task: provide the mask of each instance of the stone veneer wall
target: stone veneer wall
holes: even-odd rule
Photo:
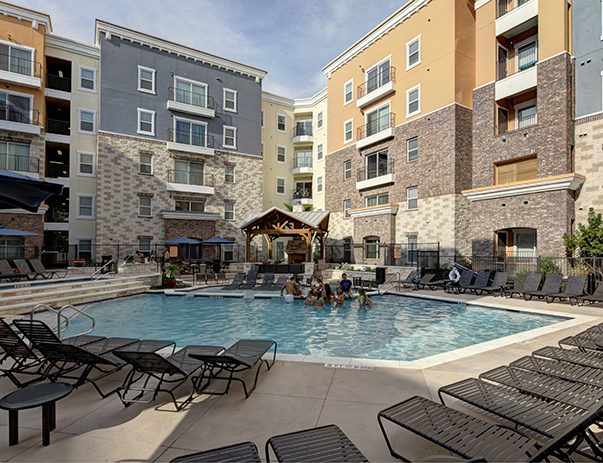
[[[262,211],[262,158],[257,156],[217,151],[215,156],[201,156],[188,153],[168,151],[165,142],[108,133],[100,131],[98,135],[98,184],[96,200],[97,244],[136,243],[139,235],[151,237],[153,244],[182,235],[206,239],[216,236],[232,239],[243,246],[245,239],[239,228],[248,213]],[[174,169],[174,156],[191,161],[205,163],[205,176],[213,175],[215,195],[165,191],[169,171]],[[217,221],[182,220],[162,219],[160,210],[175,210],[175,196],[187,200],[205,201],[205,211],[220,213]],[[152,217],[142,217],[138,215],[139,195],[152,195]],[[139,174],[139,154],[153,154],[153,175]],[[235,202],[235,220],[224,221],[224,206],[226,202]],[[225,164],[235,165],[235,183],[225,183]]]
[[[0,225],[17,230],[26,231],[40,235],[41,236],[28,236],[24,237],[24,244],[26,248],[37,246],[42,247],[44,243],[44,215],[39,213],[30,213],[26,212],[18,213],[2,212],[0,215]],[[25,250],[27,255],[29,250]]]
[[[577,194],[575,209],[576,223],[587,223],[588,210],[591,206],[598,213],[603,213],[603,112],[596,115],[576,120],[575,138],[576,142],[575,149],[575,172],[586,176],[586,180]]]

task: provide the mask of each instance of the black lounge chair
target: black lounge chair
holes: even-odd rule
[[[233,290],[239,288],[243,283],[244,278],[244,274],[242,273],[237,273],[234,278],[230,285],[226,285],[220,289],[225,290]]]
[[[568,346],[576,348],[582,352],[591,351],[603,351],[603,334],[599,332],[590,329],[573,336],[569,336],[558,341],[559,346]]]
[[[166,358],[154,352],[146,352],[131,350],[116,350],[112,354],[133,366],[122,386],[117,388],[117,394],[126,408],[134,403],[152,403],[161,391],[169,394],[178,412],[191,401],[196,388],[191,388],[190,395],[183,401],[179,403],[174,394],[174,390],[183,384],[196,372],[203,366],[203,362],[194,359],[189,356],[194,353],[201,355],[215,355],[224,350],[221,346],[188,346]],[[142,398],[146,392],[152,393],[150,398]]]
[[[476,274],[475,280],[473,284],[466,285],[460,284],[457,288],[458,291],[464,293],[467,291],[474,293],[477,295],[477,291],[480,291],[481,296],[482,291],[490,286],[490,278],[491,270],[481,270]]]
[[[40,380],[44,378],[43,371],[46,363],[46,359],[35,352],[23,340],[10,326],[4,319],[0,318],[0,347],[4,353],[0,357],[0,371],[14,383],[17,387],[21,388]],[[17,378],[17,373],[36,376],[28,381],[23,382]]]
[[[581,275],[579,276],[569,276],[567,281],[563,292],[552,293],[545,296],[546,302],[549,303],[554,302],[555,299],[559,299],[560,303],[563,300],[568,300],[572,297],[577,297],[583,294],[586,281],[586,275]]]
[[[254,288],[255,290],[266,291],[270,290],[274,281],[274,274],[272,273],[265,273],[264,276],[263,282],[258,286]]]
[[[276,282],[272,284],[270,289],[273,291],[276,291],[281,289],[284,285],[287,282],[288,278],[287,276],[279,276]]]
[[[540,284],[542,277],[542,273],[528,273],[521,288],[516,288],[503,291],[506,298],[512,298],[514,294],[522,295],[526,292],[537,291],[540,286]]]
[[[455,284],[448,285],[444,286],[444,291],[448,293],[455,293],[460,294],[460,288],[463,286],[468,286],[472,283],[474,275],[472,271],[462,271],[460,280]]]
[[[172,459],[170,463],[205,463],[228,462],[262,463],[257,447],[253,442],[244,442],[237,444],[231,445],[192,454],[182,456]]]
[[[36,274],[34,279],[40,276],[44,279],[52,279],[55,274],[59,278],[65,278],[68,272],[67,270],[50,270],[45,268],[40,259],[29,259],[29,264]],[[60,274],[64,274],[61,276]]]
[[[24,259],[13,259],[13,262],[17,268],[18,271],[20,275],[24,275],[28,279],[35,279],[36,275],[37,275],[36,272],[33,272],[27,263]]]
[[[38,320],[17,319],[12,322],[26,338],[27,338],[35,349],[40,342],[52,342],[70,344],[80,346],[87,345],[106,340],[107,338],[103,336],[87,335],[80,335],[61,340],[48,325],[43,322]]]
[[[418,276],[418,271],[413,269],[405,279],[398,282],[396,283],[398,292],[401,288],[411,288],[413,285],[412,279]]]
[[[538,357],[549,358],[561,362],[565,362],[598,369],[603,369],[603,353],[593,352],[588,351],[584,352],[577,349],[564,349],[551,346],[550,345],[533,352],[532,355]]]
[[[586,302],[591,304],[599,302],[603,302],[603,284],[599,284],[598,286],[592,295],[587,295],[573,296],[569,298],[570,303],[572,306],[575,302],[576,305],[584,304]]]
[[[258,272],[252,269],[247,275],[244,283],[240,285],[238,289],[243,290],[253,289],[256,285],[257,275],[258,277]]]
[[[539,299],[545,298],[547,294],[558,293],[563,279],[563,275],[548,274],[546,277],[541,290],[529,291],[523,291],[524,300],[528,301],[535,297]]]
[[[413,286],[414,284],[416,290],[419,290],[424,289],[425,285],[430,282],[435,278],[435,274],[426,274],[422,277],[421,277],[418,283],[413,283]]]
[[[203,393],[219,395],[227,394],[233,381],[241,382],[247,399],[256,387],[262,363],[266,364],[268,371],[275,362],[277,347],[276,341],[266,340],[240,340],[221,354],[217,355],[190,353],[191,357],[204,363],[201,373],[192,379],[195,389],[200,393],[211,382],[218,380],[227,382],[223,390],[208,390]],[[245,379],[257,365],[254,382],[248,391]],[[274,346],[274,351],[271,362],[261,359]]]
[[[533,356],[525,356],[516,360],[509,364],[510,366],[553,376],[574,382],[603,387],[603,370],[566,362],[560,362],[556,360],[546,359]]]
[[[16,281],[27,277],[27,275],[23,275],[16,272],[8,262],[7,260],[0,260],[0,279],[5,279],[9,281]]]
[[[493,294],[494,296],[501,295],[501,297],[507,287],[507,283],[509,272],[495,272],[491,285],[481,290],[484,293]]]

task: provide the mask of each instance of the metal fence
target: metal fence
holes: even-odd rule
[[[342,243],[324,246],[324,257],[327,262],[332,263],[346,263],[358,265],[377,266],[385,265],[388,266],[406,266],[419,268],[423,267],[431,269],[439,267],[439,258],[440,250],[439,243],[419,243],[385,244],[368,241],[362,244]]]

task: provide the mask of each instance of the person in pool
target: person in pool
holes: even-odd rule
[[[351,281],[347,279],[347,274],[344,273],[342,276],[342,280],[340,282],[340,286],[343,292],[343,295],[344,299],[352,300],[354,297],[351,293],[352,282]]]
[[[281,289],[281,297],[283,294],[283,290],[286,290],[285,302],[293,302],[295,295],[303,297],[304,295],[302,291],[298,285],[294,276],[287,280]]]
[[[333,295],[333,300],[337,306],[343,306],[344,299],[343,292],[343,291],[340,285],[339,287],[337,287],[336,293],[337,294]]]
[[[375,305],[368,296],[363,288],[358,289],[359,295],[358,299],[359,303],[359,308],[369,307],[373,307]]]

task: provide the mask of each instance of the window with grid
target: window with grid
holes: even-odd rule
[[[147,93],[155,93],[155,69],[147,68],[142,66],[138,66],[138,90]]]
[[[407,69],[409,69],[419,64],[420,64],[420,36],[407,43]]]
[[[345,200],[344,199],[343,206],[344,214],[344,218],[350,218],[351,216],[349,213],[350,208],[351,210],[351,200],[349,199]]]
[[[317,130],[322,129],[323,125],[323,111],[319,111],[317,115]]]
[[[79,130],[82,132],[95,133],[95,114],[93,111],[79,110]]]
[[[175,142],[177,143],[202,147],[206,147],[206,133],[207,131],[206,124],[193,122],[189,120],[184,120],[176,119],[175,124],[176,131],[175,138]]]
[[[407,161],[409,162],[414,161],[418,159],[418,137],[416,137],[411,139],[407,140]]]
[[[276,161],[279,163],[286,163],[286,148],[283,146],[277,146],[277,148]]]
[[[345,143],[349,142],[353,140],[353,122],[354,121],[350,120],[344,123],[344,141]]]
[[[323,144],[321,143],[317,145],[317,161],[322,161],[323,159]]]
[[[353,79],[345,84],[344,85],[344,105],[348,104],[349,103],[353,100]]]
[[[224,218],[226,220],[234,220],[235,218],[235,204],[233,203],[225,203]]]
[[[234,127],[229,127],[225,126],[224,128],[224,132],[223,145],[225,148],[236,148],[236,128]]]
[[[150,197],[139,197],[139,214],[140,216],[149,217],[152,215],[152,198]]]
[[[94,196],[82,195],[78,195],[77,198],[77,218],[83,218],[90,219],[94,218]]]
[[[285,195],[285,188],[286,190],[285,183],[285,178],[276,177],[276,194],[281,195]]]
[[[94,92],[96,90],[95,81],[96,73],[96,69],[81,67],[80,65],[79,69],[80,73],[79,88],[81,90],[90,91]]]
[[[94,176],[94,154],[90,153],[86,153],[78,152],[78,175],[89,176]]]
[[[323,176],[318,176],[316,180],[317,193],[322,193],[323,191]]]
[[[189,105],[205,108],[207,107],[207,85],[200,83],[187,80],[181,80],[176,77],[176,86],[175,97],[176,101]]]
[[[414,210],[418,209],[418,187],[409,187],[411,188],[407,188],[407,210]]]
[[[145,174],[152,174],[152,155],[146,154],[140,154],[139,157],[139,172]]]
[[[350,179],[352,175],[352,173],[351,160],[349,160],[344,162],[344,180]]]
[[[366,198],[366,207],[372,207],[380,205],[384,205],[389,203],[389,198],[388,194],[380,194],[382,195],[378,195]]]
[[[205,211],[205,201],[191,201],[175,200],[175,210],[178,211],[201,212]]]
[[[420,113],[420,85],[407,91],[407,117]]]
[[[13,45],[4,44],[0,44],[0,70],[18,73],[23,75],[32,76],[33,72],[33,55],[31,50],[20,48]]]
[[[183,184],[202,186],[204,185],[204,164],[200,163],[184,161],[175,161],[174,178],[174,183]]]
[[[234,112],[238,111],[237,110],[237,91],[228,89],[224,89],[224,110]]]
[[[138,108],[138,134],[154,135],[154,125],[155,113],[154,111],[146,110]]]
[[[286,116],[281,114],[277,114],[277,131],[286,132]]]
[[[228,165],[226,166],[225,167],[225,183],[234,183],[235,181],[235,166],[232,166]]]

